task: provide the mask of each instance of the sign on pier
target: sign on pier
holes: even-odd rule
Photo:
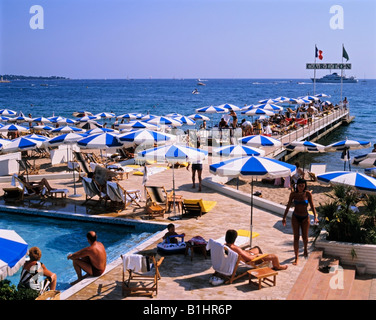
[[[306,65],[306,69],[351,69],[351,63],[307,63]]]

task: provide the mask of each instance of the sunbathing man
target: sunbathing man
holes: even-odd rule
[[[93,231],[89,231],[86,236],[90,246],[82,249],[74,253],[67,256],[67,259],[71,259],[73,262],[73,266],[76,272],[79,281],[83,279],[82,270],[86,272],[89,275],[97,277],[101,275],[105,271],[106,265],[106,252],[104,247],[102,243],[97,241],[97,234]]]
[[[247,263],[248,262],[256,258],[261,255],[262,255],[262,251],[258,246],[254,247],[249,250],[244,250],[240,248],[234,244],[238,234],[236,230],[227,230],[225,238],[226,243],[224,244],[227,246],[239,255],[243,261]],[[273,269],[278,270],[286,270],[288,266],[286,265],[281,265],[277,256],[273,254],[268,254],[267,256],[262,258],[263,260],[267,261],[271,261],[273,266]]]

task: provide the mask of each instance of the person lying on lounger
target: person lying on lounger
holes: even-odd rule
[[[50,185],[46,178],[42,178],[39,182],[27,182],[23,175],[18,176],[18,177],[22,182],[29,193],[41,194],[41,191],[45,188],[49,191],[51,191],[53,189]]]
[[[249,250],[244,250],[240,248],[234,244],[238,234],[236,230],[227,230],[225,238],[226,243],[224,244],[227,246],[232,250],[238,254],[244,262],[247,262],[251,261],[259,256],[263,254],[261,248],[257,246],[252,248]],[[273,269],[278,270],[283,270],[287,269],[288,266],[284,265],[281,265],[277,256],[273,254],[269,254],[267,256],[262,258],[262,259],[266,261],[271,261],[273,266]]]

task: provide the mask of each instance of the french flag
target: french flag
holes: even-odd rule
[[[320,59],[321,61],[323,58],[323,54],[322,56],[323,51],[319,50],[316,45],[315,48],[315,57]]]

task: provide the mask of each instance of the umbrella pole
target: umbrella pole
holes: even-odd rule
[[[173,172],[173,210],[174,216],[172,217],[167,218],[170,220],[180,220],[181,218],[182,217],[177,217],[176,213],[175,198],[175,183],[174,170],[174,166],[175,168],[174,164],[172,164]]]
[[[250,246],[252,249],[252,240],[253,218],[253,178],[252,176],[251,185],[251,212],[250,229]]]
[[[76,193],[76,188],[75,173],[75,166],[74,164],[72,165],[73,169],[73,175],[74,189],[74,193],[73,195],[69,195],[69,197],[80,197],[81,195]],[[71,147],[71,145],[69,145],[69,150]]]

